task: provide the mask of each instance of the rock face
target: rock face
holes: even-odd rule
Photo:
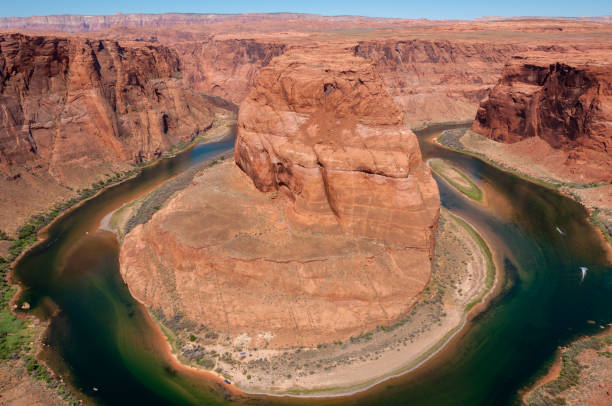
[[[527,47],[514,44],[500,44],[438,40],[373,40],[359,42],[354,48],[354,54],[372,60],[380,73],[386,88],[403,111],[408,122],[414,125],[419,125],[426,122],[463,121],[473,118],[479,102],[498,80],[502,68],[511,55],[525,51]]]
[[[568,152],[566,164],[576,171],[587,171],[590,178],[603,181],[612,181],[612,64],[596,64],[569,66],[565,64],[536,61],[532,63],[521,61],[508,65],[505,69],[503,77],[491,91],[488,98],[482,101],[472,128],[474,131],[500,142],[513,143],[529,137],[539,137],[553,147]]]
[[[178,314],[231,338],[223,344],[276,348],[341,341],[381,325],[392,324],[408,312],[429,281],[439,206],[438,189],[426,165],[422,161],[416,137],[402,122],[401,113],[385,90],[372,64],[344,49],[325,51],[320,49],[281,55],[259,73],[258,84],[241,106],[234,164],[229,162],[205,171],[191,186],[178,194],[147,223],[137,227],[126,236],[120,254],[121,271],[133,295],[147,305],[163,311],[168,318]]]
[[[70,188],[82,188],[98,180],[106,173],[127,169],[129,163],[137,163],[154,158],[180,140],[189,141],[212,123],[213,114],[209,102],[175,78],[180,67],[176,53],[163,46],[123,45],[119,42],[7,34],[0,36],[0,167],[4,191],[12,190],[23,198],[25,202],[41,209],[48,203],[36,205],[47,197],[27,194],[38,178],[54,197],[68,193]],[[3,208],[11,205],[10,197],[2,193],[2,213],[11,212]]]
[[[267,66],[274,57],[283,53],[286,47],[284,43],[259,41],[248,39],[234,39],[222,40],[209,39],[202,41],[176,43],[171,46],[178,52],[184,74],[184,78],[196,88],[206,93],[223,97],[239,104],[256,84],[257,74],[261,68]]]
[[[291,199],[290,217],[298,224],[327,231],[337,229],[350,234],[382,240],[391,243],[428,250],[437,220],[439,201],[437,187],[421,158],[416,136],[402,123],[402,113],[385,90],[373,66],[361,58],[349,56],[339,57],[334,49],[327,53],[312,51],[278,57],[271,66],[260,72],[258,85],[241,105],[238,124],[239,130],[235,151],[235,161],[244,172],[249,175],[258,189],[265,192],[277,191]]]

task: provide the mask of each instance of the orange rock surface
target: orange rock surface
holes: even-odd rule
[[[0,198],[0,229],[13,230],[34,211],[44,210],[49,204],[73,193],[71,189],[83,188],[113,172],[128,169],[130,163],[139,163],[156,157],[180,140],[189,141],[212,123],[213,113],[210,102],[175,78],[180,67],[178,58],[172,50],[162,46],[125,46],[115,41],[107,41],[15,34],[0,35],[0,164],[2,191]],[[21,202],[15,214],[15,200]]]
[[[494,140],[507,143],[514,143],[530,137],[539,137],[554,148],[567,153],[563,165],[571,172],[577,172],[594,181],[612,182],[612,93],[612,64],[607,63],[567,65],[563,63],[537,60],[525,61],[520,60],[506,67],[503,77],[481,104],[471,129]]]
[[[282,55],[260,73],[258,85],[241,105],[238,123],[239,128],[235,151],[235,160],[239,167],[252,178],[256,187],[264,192],[278,191],[292,201],[289,216],[297,224],[325,231],[338,231],[422,249],[429,249],[438,214],[439,198],[436,185],[422,160],[415,135],[403,124],[401,111],[383,87],[378,74],[370,62],[333,48],[329,50],[319,48]]]
[[[385,87],[391,94],[404,113],[405,120],[414,125],[430,122],[466,120],[474,116],[479,101],[486,96],[488,90],[498,79],[501,69],[510,56],[527,50],[526,45],[509,42],[493,43],[477,41],[462,41],[410,39],[360,41],[354,48],[355,55],[372,60],[383,78]]]
[[[393,323],[410,309],[430,278],[434,236],[439,212],[439,198],[436,184],[421,157],[415,135],[403,124],[400,113],[370,62],[350,54],[350,50],[317,50],[301,53],[286,53],[260,72],[258,84],[241,106],[235,161],[244,172],[228,163],[206,171],[149,221],[131,231],[124,240],[120,259],[122,273],[135,298],[170,315],[181,313],[191,320],[227,334],[233,340],[245,337],[251,347],[269,344],[273,348],[329,342]]]

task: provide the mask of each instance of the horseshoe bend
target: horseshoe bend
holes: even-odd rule
[[[612,261],[611,108],[612,26],[609,16],[565,18],[489,18],[470,20],[427,20],[298,14],[119,14],[105,16],[67,15],[0,19],[0,404],[302,404],[477,405],[500,404],[610,404]]]
[[[440,206],[438,191],[430,171],[422,159],[415,134],[402,123],[401,112],[385,90],[371,63],[344,50],[314,50],[286,53],[260,72],[257,84],[241,106],[234,160],[205,171],[146,223],[133,229],[125,238],[121,252],[121,271],[134,296],[153,309],[161,309],[165,318],[181,316],[193,323],[204,324],[208,335],[221,337],[213,344],[275,354],[280,350],[341,342],[383,326],[390,326],[409,313],[430,280]]]

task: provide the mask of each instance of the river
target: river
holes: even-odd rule
[[[482,313],[437,356],[419,369],[354,396],[329,399],[298,399],[255,397],[237,398],[218,390],[219,384],[187,368],[174,367],[162,335],[151,321],[146,309],[132,298],[119,273],[118,244],[114,235],[97,229],[100,221],[105,215],[185,170],[208,160],[231,148],[233,139],[198,145],[176,156],[146,168],[135,178],[110,188],[58,220],[46,231],[47,242],[33,249],[17,264],[15,275],[24,288],[23,299],[31,303],[34,314],[51,321],[43,354],[48,363],[91,402],[101,404],[225,404],[234,402],[252,404],[433,405],[501,405],[519,403],[518,392],[541,374],[552,360],[557,348],[582,335],[599,332],[601,326],[612,322],[612,270],[606,258],[602,240],[588,220],[586,210],[577,203],[553,191],[505,173],[478,159],[444,149],[431,142],[432,138],[447,127],[437,126],[418,132],[424,159],[439,157],[447,160],[470,176],[487,194],[487,206],[475,204],[437,178],[443,206],[470,221],[492,246],[504,268],[501,292]],[[581,265],[590,269],[581,283]]]

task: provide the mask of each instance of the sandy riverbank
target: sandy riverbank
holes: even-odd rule
[[[522,403],[531,406],[543,406],[551,404],[560,404],[576,406],[588,404],[596,406],[612,404],[612,335],[609,328],[604,333],[595,336],[583,338],[574,342],[566,347],[561,347],[547,373],[537,380],[522,396]]]

